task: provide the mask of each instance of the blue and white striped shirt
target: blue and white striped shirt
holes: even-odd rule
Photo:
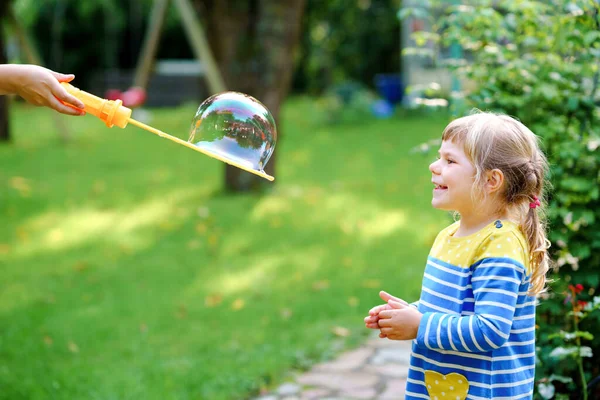
[[[535,358],[535,298],[528,295],[530,272],[526,240],[517,225],[509,221],[494,222],[473,235],[462,237],[453,237],[461,221],[442,230],[436,239],[427,261],[420,299],[416,305],[423,316],[413,346],[405,399],[459,400],[466,399],[528,399],[533,397]]]

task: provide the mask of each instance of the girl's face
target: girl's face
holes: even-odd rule
[[[432,182],[435,186],[433,192],[432,206],[438,209],[452,211],[456,211],[464,216],[474,209],[472,195],[472,191],[476,170],[465,154],[462,145],[449,141],[443,141],[439,151],[439,155],[438,160],[432,163],[429,168],[432,173]]]

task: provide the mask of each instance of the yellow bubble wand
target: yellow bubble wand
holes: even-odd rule
[[[105,123],[110,128],[116,125],[121,128],[125,128],[130,123],[138,127],[179,144],[192,149],[208,156],[236,167],[266,179],[273,182],[275,178],[267,174],[262,170],[255,169],[241,164],[220,154],[214,153],[190,143],[136,120],[131,118],[132,110],[122,105],[122,100],[110,100],[101,98],[81,90],[65,82],[61,83],[69,93],[81,100],[85,104],[84,111],[97,117]]]

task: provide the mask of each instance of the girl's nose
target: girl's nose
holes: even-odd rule
[[[437,160],[433,162],[429,165],[429,170],[434,174],[439,174],[439,160]]]

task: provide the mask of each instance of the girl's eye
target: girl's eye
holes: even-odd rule
[[[456,163],[455,162],[455,161],[451,159],[447,159],[447,163],[450,164]]]

